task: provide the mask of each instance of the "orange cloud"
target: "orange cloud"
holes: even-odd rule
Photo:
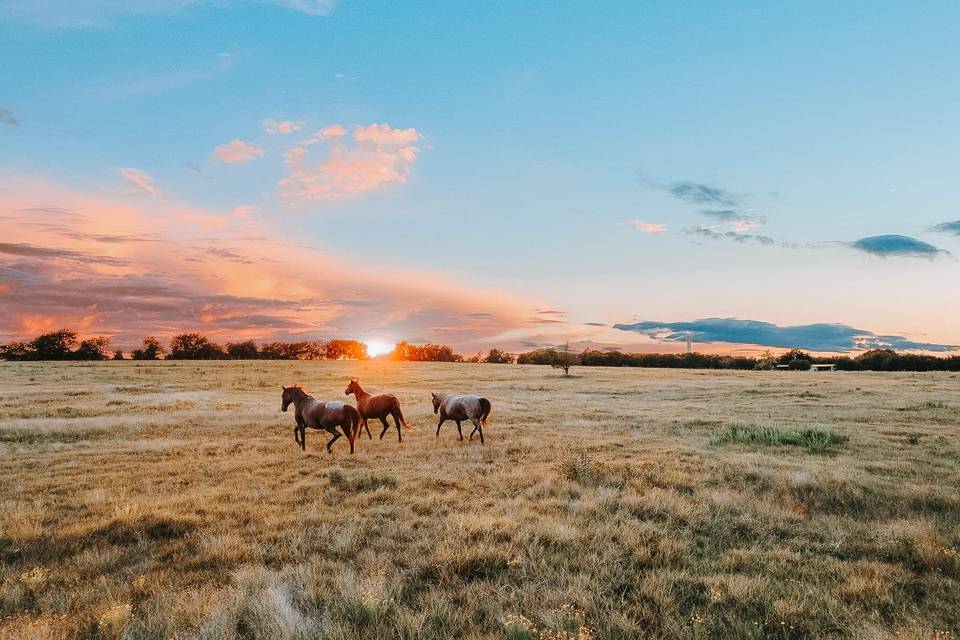
[[[251,161],[264,155],[264,150],[255,144],[237,139],[231,140],[231,142],[217,146],[214,150],[213,155],[222,162],[227,163],[239,163]]]
[[[281,199],[288,205],[297,206],[313,201],[328,201],[406,181],[420,150],[414,145],[422,136],[414,129],[394,129],[387,124],[375,124],[355,128],[353,134],[354,144],[350,145],[340,142],[347,131],[340,125],[331,125],[296,147],[289,148],[284,157],[289,172],[279,183]],[[309,151],[306,146],[325,141],[330,143],[328,155],[316,163],[308,162]]]
[[[0,341],[26,338],[45,330],[67,326],[89,334],[112,335],[117,348],[134,347],[144,335],[167,337],[180,331],[199,330],[218,340],[255,339],[302,339],[334,336],[361,337],[374,334],[418,341],[443,341],[467,351],[489,345],[490,336],[530,327],[529,319],[544,303],[506,291],[465,286],[444,274],[355,261],[350,255],[302,246],[302,237],[285,237],[254,219],[232,212],[209,211],[160,198],[145,201],[116,197],[94,197],[59,185],[36,179],[0,179],[0,215],[5,233],[0,248]]]

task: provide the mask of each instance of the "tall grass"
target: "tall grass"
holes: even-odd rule
[[[746,444],[758,446],[794,446],[803,448],[812,453],[823,453],[828,451],[833,447],[845,441],[844,437],[829,429],[784,427],[771,425],[740,423],[731,423],[714,432],[711,442],[715,445],[734,444]]]

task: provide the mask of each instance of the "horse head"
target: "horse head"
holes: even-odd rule
[[[436,392],[431,392],[433,407],[434,413],[437,414],[441,403],[441,399]]]
[[[286,412],[291,402],[294,402],[298,397],[304,393],[302,387],[299,385],[294,385],[290,387],[282,386],[282,398],[281,411]]]
[[[358,392],[362,389],[359,384],[359,380],[354,378],[350,382],[345,390],[344,394],[349,395],[353,394],[359,396]]]

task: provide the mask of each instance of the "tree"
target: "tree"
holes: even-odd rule
[[[770,370],[774,369],[777,363],[777,359],[774,353],[770,349],[763,352],[757,361],[755,367],[758,370]]]
[[[124,352],[121,350],[116,350],[113,355],[112,359],[116,361],[119,360],[125,360]]]
[[[17,361],[31,360],[34,359],[35,353],[30,344],[23,342],[13,342],[5,345],[0,345],[0,360]]]
[[[81,341],[76,351],[72,352],[72,358],[78,360],[106,360],[110,358],[108,350],[110,339],[103,336],[86,339]]]
[[[517,364],[553,365],[557,359],[557,350],[550,348],[546,349],[540,349],[518,355]]]
[[[496,364],[513,364],[514,360],[514,355],[499,349],[493,347],[488,353],[484,361],[487,363]]]
[[[795,359],[791,360],[788,364],[789,368],[792,370],[806,371],[811,369],[812,364],[810,360],[800,358],[802,359]]]
[[[225,358],[226,354],[221,346],[208,340],[205,336],[198,333],[185,333],[172,337],[170,345],[170,359],[199,359],[208,360]]]
[[[565,376],[569,376],[569,369],[577,363],[577,355],[570,350],[569,343],[565,343],[563,347],[556,352],[556,360],[550,365],[554,368],[563,370]]]
[[[156,337],[152,336],[148,336],[143,341],[143,349],[138,349],[133,351],[132,356],[133,360],[158,360],[165,352],[164,348]]]
[[[812,362],[813,358],[810,354],[799,349],[793,349],[784,353],[778,359],[778,364],[785,364],[789,365],[793,360],[806,360]]]
[[[328,341],[325,346],[324,355],[325,359],[336,360],[344,359],[351,360],[363,360],[368,359],[367,344],[356,340],[334,339]]]
[[[76,331],[64,330],[57,331],[40,335],[30,342],[30,346],[35,356],[31,359],[42,360],[65,360],[70,358],[72,349],[77,345],[78,340]]]
[[[227,353],[229,358],[237,360],[246,360],[255,359],[259,356],[256,344],[252,339],[244,342],[227,344]]]

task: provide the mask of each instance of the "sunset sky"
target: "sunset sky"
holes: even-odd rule
[[[960,179],[960,4],[953,2],[678,3],[674,2],[367,2],[363,0],[0,0],[0,343],[67,326],[130,349],[144,337],[196,329],[222,341],[324,338],[449,343],[466,354],[496,346],[518,351],[567,341],[641,351],[681,351],[688,331],[702,351],[745,352],[776,346],[836,352],[878,346],[943,352],[960,344],[960,210],[956,185]]]

